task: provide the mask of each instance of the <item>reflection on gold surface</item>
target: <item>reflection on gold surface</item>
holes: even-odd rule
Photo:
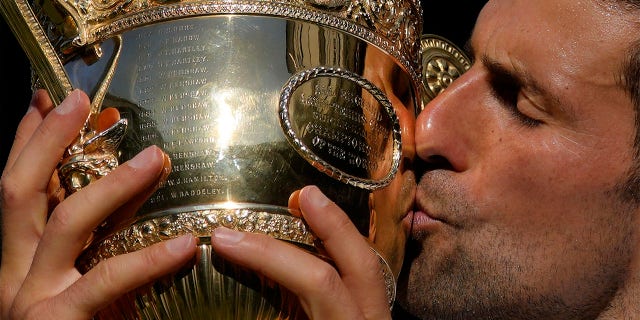
[[[293,319],[304,316],[287,291],[214,255],[209,244],[211,231],[219,226],[268,235],[314,252],[313,236],[302,221],[286,208],[290,193],[311,183],[317,186],[346,211],[355,225],[390,265],[395,276],[400,269],[406,232],[400,222],[410,207],[414,181],[408,165],[413,157],[413,121],[420,94],[419,42],[422,15],[417,1],[225,0],[194,1],[116,0],[45,0],[32,3],[25,0],[3,0],[0,9],[32,61],[38,85],[46,87],[57,103],[74,88],[82,89],[92,97],[92,115],[63,162],[63,181],[78,182],[69,191],[75,191],[150,145],[158,145],[170,156],[172,169],[165,183],[137,211],[105,221],[77,263],[84,273],[103,260],[191,232],[201,240],[198,258],[178,273],[137,290],[101,312],[96,318],[114,319]],[[118,108],[123,121],[99,135],[93,120],[106,107]]]
[[[407,167],[413,154],[411,127],[418,90],[404,66],[379,48],[347,33],[305,22],[253,16],[189,18],[146,26],[120,35],[122,43],[116,69],[104,99],[105,105],[116,107],[130,126],[118,151],[121,161],[127,160],[149,145],[159,145],[172,159],[172,171],[163,186],[132,216],[110,221],[98,233],[79,261],[82,270],[88,270],[104,259],[187,233],[197,235],[206,247],[212,230],[219,226],[267,234],[314,252],[312,237],[303,221],[290,214],[287,204],[290,193],[309,184],[317,185],[346,212],[364,236],[370,236],[376,249],[389,264],[395,277],[399,273],[406,231],[399,222],[409,209],[413,181]],[[295,317],[296,310],[279,288],[267,289],[253,275],[224,263],[217,265],[211,262],[220,258],[200,259],[188,270],[163,284],[141,289],[134,299],[119,302],[99,315],[105,319],[122,312],[124,318],[163,319],[172,317],[174,313],[239,315],[264,319]],[[90,64],[78,57],[67,62],[65,66],[74,84],[89,93],[101,86],[101,76],[109,67],[108,58],[117,52],[115,43],[107,41],[102,46],[104,58]],[[225,292],[242,285],[241,295],[226,296]],[[248,300],[256,301],[251,307],[243,304]]]
[[[368,237],[387,260],[397,278],[404,256],[404,248],[409,231],[406,225],[403,225],[403,219],[412,209],[416,182],[411,166],[415,153],[415,148],[413,136],[413,129],[415,125],[415,111],[416,101],[411,89],[410,80],[393,60],[385,59],[384,54],[372,47],[366,53],[364,75],[383,90],[392,104],[400,124],[402,144],[401,159],[397,173],[392,181],[384,188],[371,192],[369,199],[369,204],[371,208],[371,219]],[[383,145],[389,150],[391,144],[387,143]]]

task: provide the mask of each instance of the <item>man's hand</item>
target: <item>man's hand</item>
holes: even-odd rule
[[[150,147],[106,176],[65,199],[60,189],[55,170],[67,146],[76,138],[89,113],[89,99],[83,92],[75,91],[55,109],[45,91],[41,90],[35,94],[28,111],[21,122],[1,180],[2,240],[2,258],[0,268],[0,318],[5,319],[89,319],[98,311],[127,292],[178,269],[194,255],[197,241],[191,235],[158,244],[136,252],[112,258],[101,263],[84,275],[75,268],[75,262],[96,227],[112,213],[134,212],[163,178],[164,168],[168,162],[167,156],[157,147]]]
[[[216,253],[234,262],[247,267],[282,285],[298,296],[302,307],[311,319],[390,319],[390,310],[386,294],[382,270],[379,260],[366,241],[341,209],[322,194],[318,187],[310,186],[291,196],[290,206],[301,211],[304,218],[314,233],[322,243],[327,254],[335,264],[335,268],[330,264],[314,255],[304,251],[297,247],[261,234],[243,233],[223,228],[215,229],[212,236],[212,244]]]

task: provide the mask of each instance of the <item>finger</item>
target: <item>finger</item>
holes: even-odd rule
[[[299,198],[300,190],[295,190],[290,196],[288,200],[288,206],[292,214],[297,217],[301,217],[302,215],[300,211],[299,202]]]
[[[117,256],[98,265],[87,273],[84,277],[68,290],[66,294],[68,299],[78,306],[80,310],[86,310],[88,314],[93,314],[124,294],[134,289],[149,283],[161,277],[175,272],[185,265],[195,254],[197,241],[192,235],[186,235],[181,237],[156,244],[148,248],[125,255]]]
[[[14,163],[26,144],[49,111],[54,107],[45,90],[38,90],[33,95],[26,113],[18,125],[13,144],[3,171],[0,187],[1,194],[0,205],[0,212],[2,212],[2,263],[0,267],[0,282],[3,286],[0,290],[0,302],[3,306],[2,310],[7,311],[27,273],[36,247],[39,235],[38,230],[29,229],[29,220],[21,219],[22,213],[17,211],[12,207],[18,204],[22,204],[25,200],[15,195],[20,193],[15,190],[20,187],[19,181],[12,182],[10,172]],[[19,224],[23,221],[25,225]]]
[[[13,173],[21,182],[26,190],[37,190],[44,193],[54,169],[57,165],[65,150],[78,135],[89,113],[89,99],[81,90],[74,90],[63,102],[49,113],[35,131],[16,160],[12,168]]]
[[[304,218],[317,237],[321,240],[325,250],[335,263],[346,285],[354,296],[365,316],[370,319],[377,319],[388,316],[389,310],[389,305],[380,301],[388,301],[383,270],[378,257],[373,252],[367,242],[347,216],[335,203],[330,200],[315,186],[309,186],[302,189],[299,196],[299,203]]]
[[[55,298],[50,305],[39,306],[47,310],[48,314],[54,314],[56,319],[89,319],[97,312],[127,293],[162,277],[176,272],[194,257],[197,247],[197,240],[191,235],[186,235],[181,237],[161,242],[147,248],[127,254],[117,256],[101,262]],[[33,297],[25,297],[25,299],[33,299]]]
[[[110,233],[120,226],[121,221],[129,221],[148,199],[166,180],[171,171],[171,162],[169,156],[165,153],[163,153],[163,160],[164,160],[160,175],[157,180],[157,181],[152,184],[144,191],[135,195],[133,198],[106,219],[104,223],[101,224],[101,232]]]
[[[4,171],[2,179],[2,213],[3,227],[2,242],[3,272],[12,274],[13,279],[22,279],[29,268],[38,242],[43,232],[48,211],[48,201],[47,188],[55,168],[65,148],[72,140],[82,125],[88,111],[88,102],[83,94],[75,91],[57,110],[64,110],[68,112],[48,112],[52,108],[49,98],[44,91],[38,91],[31,105],[32,109],[22,122],[12,153],[10,166]],[[41,119],[48,111],[47,118]],[[75,108],[80,112],[72,112]]]
[[[6,163],[4,168],[10,168],[26,143],[31,137],[44,118],[54,106],[45,90],[37,90],[33,95],[26,113],[17,127],[16,135]]]
[[[120,114],[118,110],[114,108],[106,108],[101,111],[99,116],[98,119],[98,132],[101,132],[107,129],[117,122],[120,118]]]
[[[214,230],[212,234],[212,245],[216,253],[234,263],[239,264],[257,272],[287,288],[299,298],[302,307],[311,319],[361,319],[360,311],[342,282],[340,276],[334,268],[326,262],[299,248],[266,235],[240,232],[221,227]]]
[[[19,255],[24,255],[24,248],[19,244],[26,243],[22,237],[40,237],[48,211],[47,204],[48,200],[47,189],[53,173],[65,149],[78,134],[87,116],[89,108],[88,97],[79,91],[75,91],[60,105],[49,112],[44,120],[37,126],[28,140],[20,149],[13,162],[11,168],[4,172],[2,180],[2,201],[3,211],[7,213],[3,218],[3,222],[12,228],[5,228],[8,233],[3,237],[9,243],[5,246]],[[31,121],[29,121],[27,128],[31,128]]]
[[[110,214],[156,182],[162,173],[164,154],[158,147],[153,146],[144,150],[131,160],[120,166],[109,174],[70,196],[54,210],[48,222],[44,233],[38,247],[30,275],[30,281],[43,281],[47,280],[48,275],[67,270],[73,267],[74,263],[94,229]]]

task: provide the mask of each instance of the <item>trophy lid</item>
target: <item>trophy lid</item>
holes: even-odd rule
[[[416,84],[420,81],[420,37],[422,29],[422,13],[420,3],[414,0],[233,0],[38,0],[34,7],[35,15],[60,59],[64,61],[67,57],[82,53],[96,44],[115,35],[140,26],[186,17],[214,15],[260,15],[307,21],[334,28],[361,38],[385,51],[396,59],[411,75]]]

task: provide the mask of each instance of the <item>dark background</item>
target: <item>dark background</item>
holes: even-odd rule
[[[0,28],[0,76],[2,80],[0,84],[0,168],[4,168],[6,159],[15,134],[16,127],[27,108],[31,97],[30,70],[28,61],[10,30],[2,18]],[[469,37],[478,12],[486,1],[482,0],[422,0],[424,16],[424,25],[423,32],[435,34],[446,37],[462,48]]]

